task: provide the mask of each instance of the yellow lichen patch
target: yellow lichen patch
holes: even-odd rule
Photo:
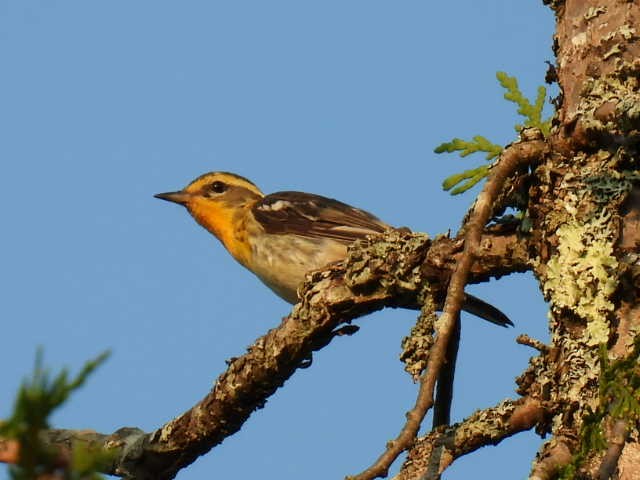
[[[544,293],[549,298],[554,309],[568,308],[587,321],[586,342],[591,345],[607,342],[609,333],[608,315],[613,311],[614,306],[610,299],[618,284],[617,272],[618,262],[613,253],[613,233],[610,226],[611,215],[604,212],[584,223],[573,220],[559,227],[557,233],[559,243],[557,252],[548,262],[546,280],[543,286]]]
[[[590,20],[597,17],[597,16],[601,14],[606,13],[607,9],[606,6],[598,6],[596,7],[590,7],[587,12],[584,15],[585,20],[589,21]]]
[[[625,25],[618,30],[611,33],[611,38],[619,36],[624,39],[623,43],[616,43],[607,47],[608,51],[604,55],[605,59],[616,55],[615,66],[615,71],[607,75],[587,78],[582,85],[581,98],[576,114],[581,117],[581,123],[586,130],[591,132],[605,131],[609,134],[624,134],[637,129],[640,121],[640,114],[638,108],[639,99],[638,90],[638,73],[640,69],[640,59],[625,61],[621,56],[625,51],[624,42],[628,41],[627,37],[636,35],[636,29],[627,25]],[[607,115],[602,115],[603,106],[614,109]]]

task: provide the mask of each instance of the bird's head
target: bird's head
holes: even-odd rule
[[[230,231],[237,222],[235,215],[243,215],[246,207],[251,205],[264,196],[257,186],[244,177],[229,172],[211,172],[199,176],[183,189],[179,191],[156,194],[156,198],[176,203],[184,206],[198,223],[224,242]]]

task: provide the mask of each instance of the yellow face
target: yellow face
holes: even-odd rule
[[[244,236],[244,228],[243,219],[247,209],[263,196],[262,192],[251,182],[243,177],[228,172],[211,172],[197,178],[181,191],[158,194],[156,197],[185,206],[196,221],[220,240],[231,254],[243,265],[247,265],[250,253],[250,247]]]

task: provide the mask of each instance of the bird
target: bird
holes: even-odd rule
[[[356,240],[389,231],[393,228],[369,212],[321,195],[294,191],[283,191],[265,195],[253,182],[242,176],[228,172],[216,171],[200,175],[181,190],[156,194],[156,198],[184,206],[196,222],[218,239],[235,260],[257,276],[261,281],[286,302],[293,304],[298,302],[298,288],[308,273],[345,259],[347,255],[347,247]],[[470,294],[465,294],[463,310],[500,326],[513,325],[509,318],[497,308]]]

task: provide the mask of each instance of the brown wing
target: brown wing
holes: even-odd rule
[[[391,227],[366,211],[355,208],[336,200],[313,194],[286,191],[268,195],[260,200],[252,209],[255,219],[260,223],[267,233],[274,234],[291,234],[314,238],[330,238],[346,244],[368,235],[385,232]]]

